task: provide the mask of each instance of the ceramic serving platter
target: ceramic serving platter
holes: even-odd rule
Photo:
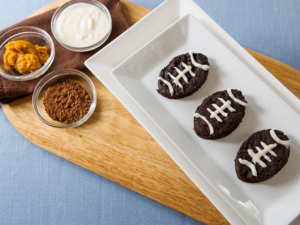
[[[167,0],[110,44],[89,59],[85,63],[90,70],[116,97],[132,114],[182,169],[197,186],[232,224],[288,224],[300,213],[300,169],[299,162],[300,132],[298,132],[300,125],[300,101],[223,30],[200,8],[191,0]],[[234,160],[239,147],[248,136],[257,131],[270,128],[274,128],[284,131],[289,137],[291,141],[291,155],[288,163],[279,174],[267,181],[256,184],[244,183],[237,179],[235,172]],[[245,118],[237,130],[227,137],[215,141],[201,139],[193,132],[193,114],[204,98],[217,91],[226,89],[229,87],[241,90],[248,101]],[[186,53],[190,50],[203,53],[208,57],[211,67],[207,81],[201,89],[192,96],[179,100],[168,100],[157,93],[157,80],[160,70],[167,65],[172,58],[177,55]]]

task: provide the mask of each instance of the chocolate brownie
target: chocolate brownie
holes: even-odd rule
[[[229,87],[227,90],[217,92],[211,95],[204,99],[202,103],[197,109],[194,115],[194,130],[197,135],[202,138],[207,139],[218,139],[224,137],[228,135],[236,129],[242,121],[245,113],[247,102],[241,91],[235,89],[231,90]]]
[[[281,170],[286,164],[288,160],[290,152],[290,143],[288,138],[282,131],[271,129],[259,131],[250,136],[241,146],[237,154],[235,161],[235,166],[237,177],[244,182],[253,183],[261,182],[271,178]]]
[[[205,82],[207,78],[208,74],[209,66],[210,65],[206,56],[200,53],[194,53],[190,50],[188,53],[177,56],[171,60],[167,66],[161,70],[158,79],[158,93],[167,98],[172,99],[178,99],[186,97],[191,95],[201,88],[201,87]]]

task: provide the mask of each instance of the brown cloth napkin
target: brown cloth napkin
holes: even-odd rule
[[[54,42],[56,52],[54,62],[46,73],[46,74],[52,71],[63,68],[69,68],[81,70],[85,68],[84,61],[97,52],[101,48],[103,47],[114,39],[127,29],[130,27],[129,23],[123,11],[121,4],[119,0],[98,0],[102,3],[107,7],[110,12],[112,19],[112,31],[110,36],[106,43],[97,49],[89,52],[81,53],[73,52],[66,49],[59,44],[54,37],[51,31],[50,25],[52,16],[56,9],[51,10],[37,16],[26,19],[1,31],[0,32],[0,36],[4,33],[11,29],[21,26],[33,26],[38,27],[44,30],[49,33],[52,38]],[[8,80],[1,76],[0,77],[0,103],[8,103],[18,98],[32,94],[34,88],[38,82],[43,76],[33,80],[29,81],[14,81]]]

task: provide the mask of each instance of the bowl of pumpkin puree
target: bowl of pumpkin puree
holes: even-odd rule
[[[45,73],[49,68],[54,60],[55,52],[53,41],[49,34],[45,31],[39,28],[35,27],[26,26],[24,27],[19,27],[11,30],[3,34],[0,38],[0,75],[8,79],[16,81],[25,81],[35,79],[39,77]]]

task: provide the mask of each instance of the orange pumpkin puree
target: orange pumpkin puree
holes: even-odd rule
[[[3,57],[4,57],[4,65],[6,70],[12,69],[12,68],[16,69],[19,73],[26,74],[32,73],[33,72],[37,70],[44,64],[45,64],[49,57],[47,50],[47,47],[46,47],[35,45],[27,41],[20,40],[18,41],[13,41],[6,44],[6,52]]]

